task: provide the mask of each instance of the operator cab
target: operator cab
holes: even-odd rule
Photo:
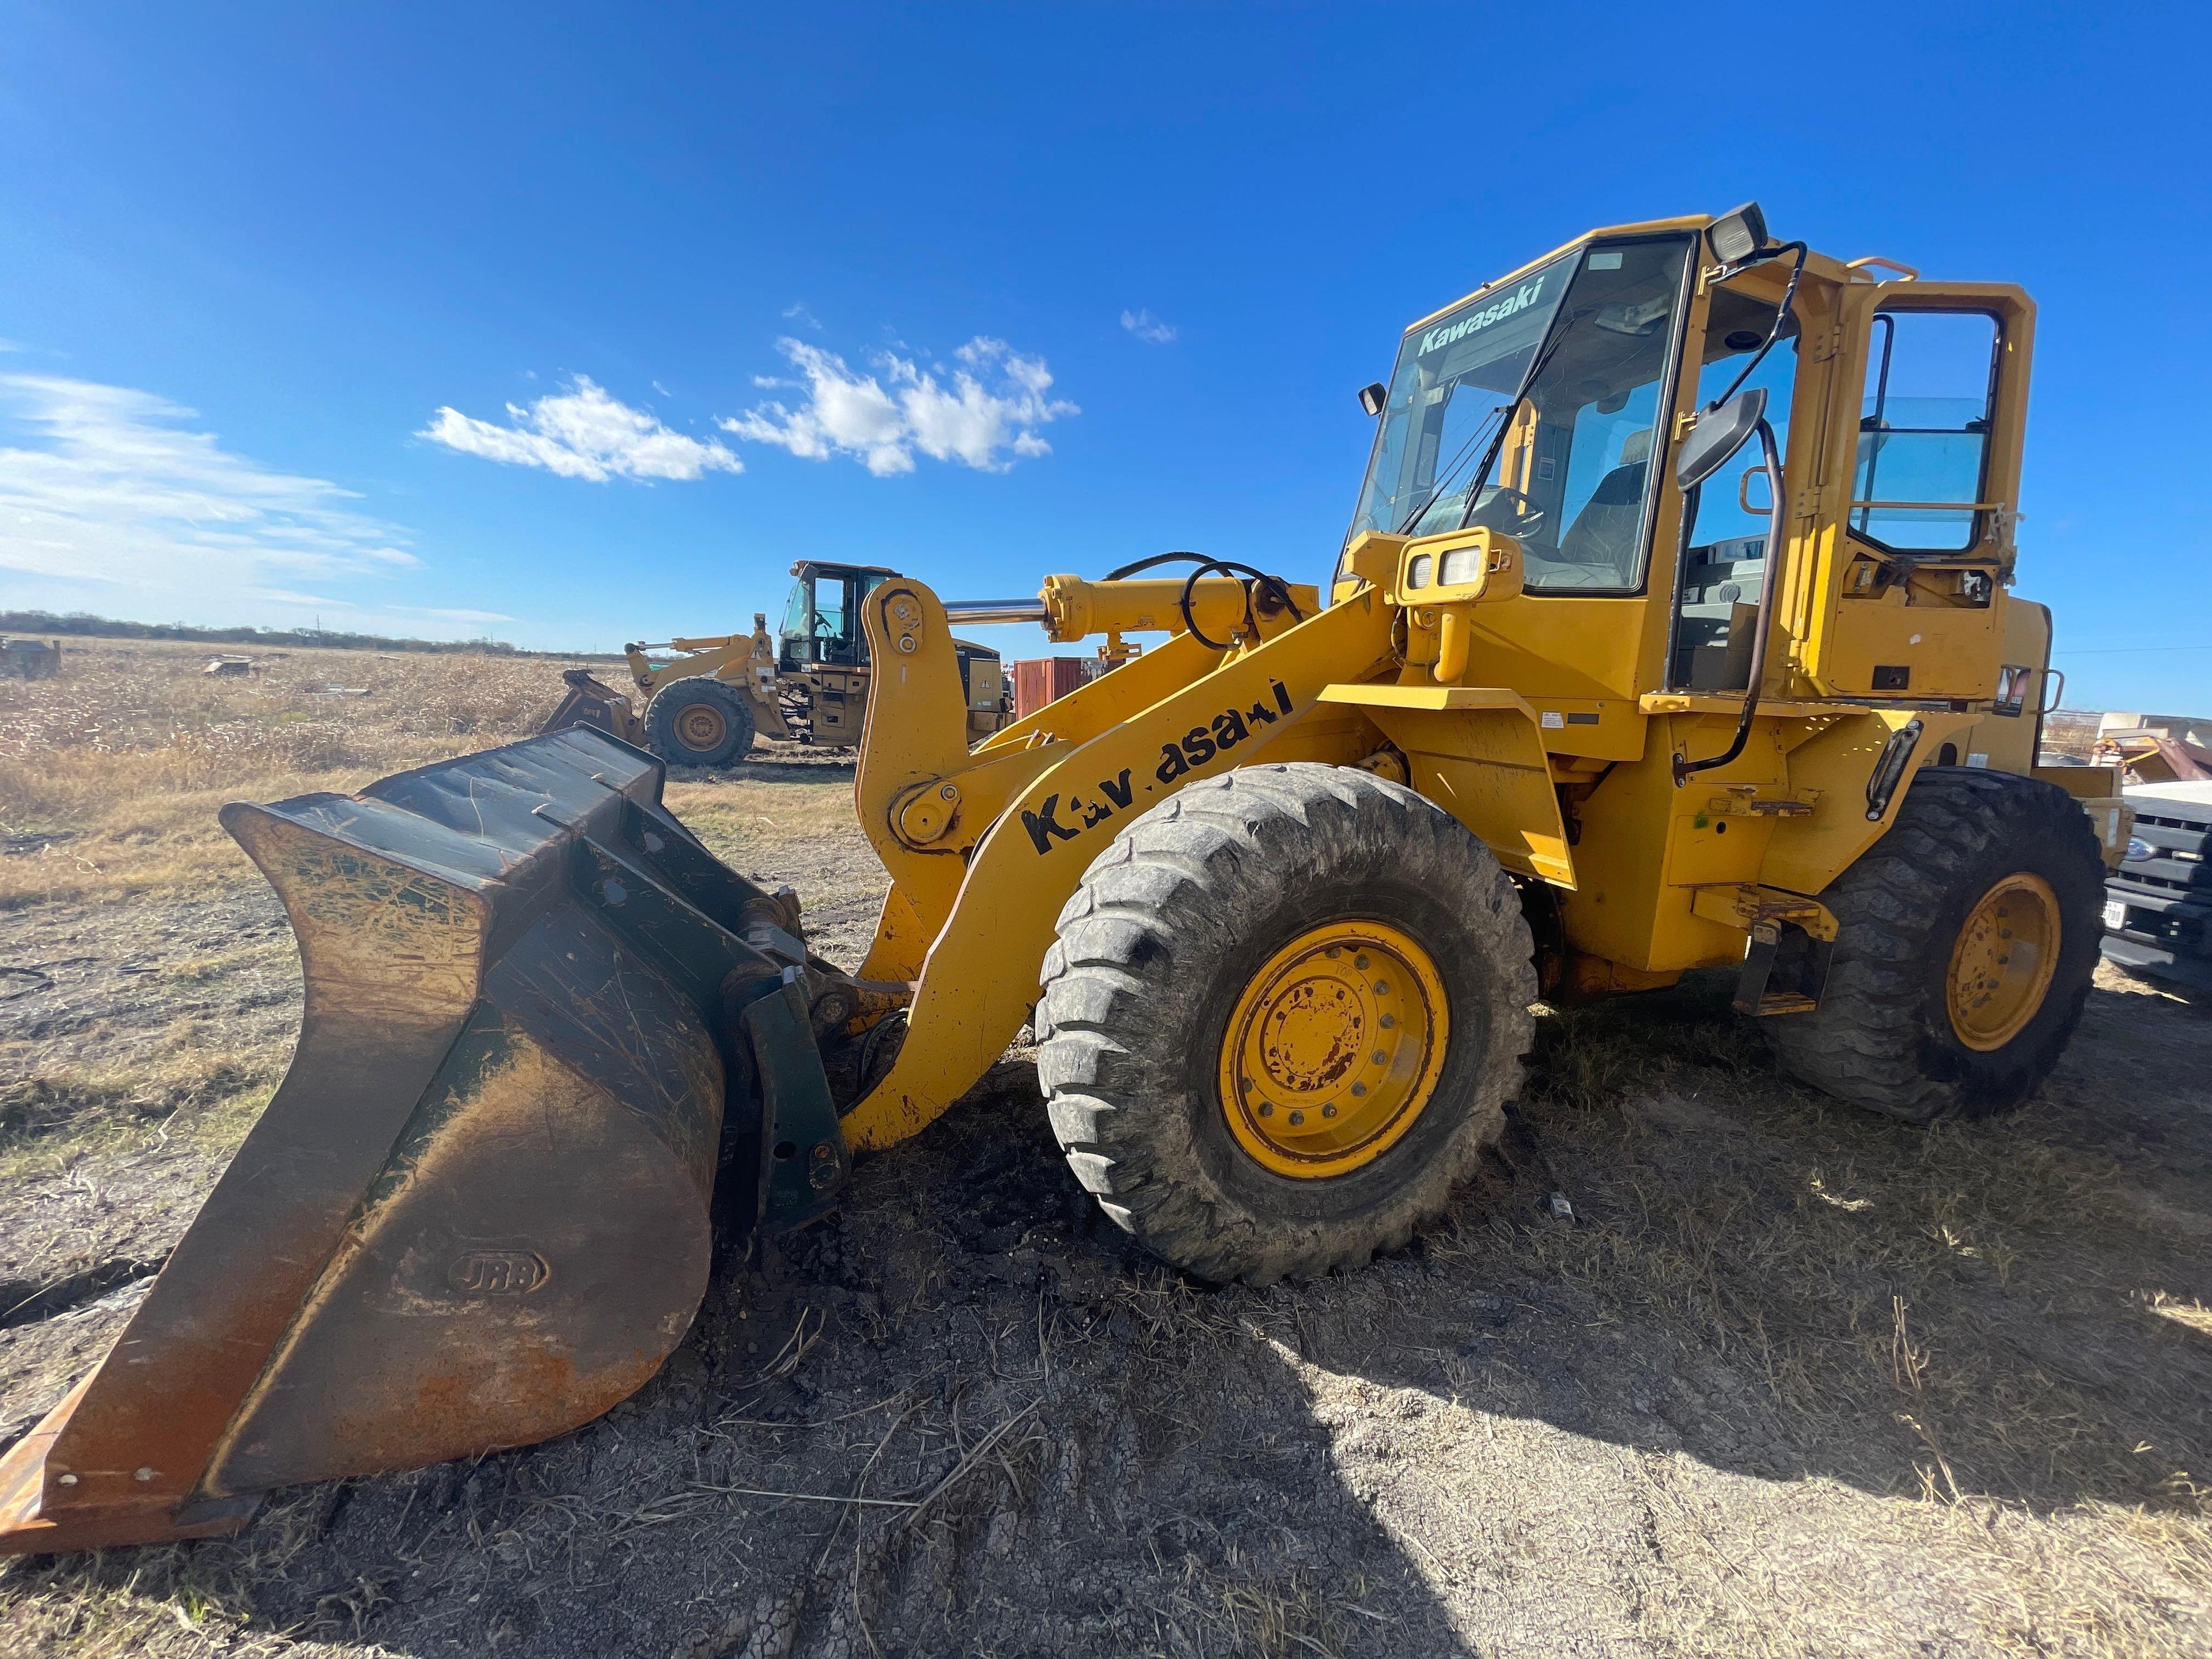
[[[1487,289],[1406,335],[1390,385],[1368,475],[1351,532],[1419,536],[1479,526],[1513,536],[1523,550],[1526,592],[1627,593],[1644,581],[1644,524],[1654,488],[1654,439],[1692,261],[1693,235],[1668,234],[1595,242],[1556,257],[1521,278]]]
[[[1346,550],[1364,535],[1438,541],[1438,560],[1475,530],[1511,538],[1523,580],[1484,612],[1488,672],[1533,690],[1583,699],[1745,690],[1778,634],[1799,630],[1770,696],[1989,697],[1996,689],[1994,599],[2014,560],[2011,528],[2033,307],[2004,285],[1934,283],[1879,258],[1844,264],[1769,236],[1755,204],[1716,219],[1666,221],[1595,234],[1484,289],[1407,331],[1389,382],[1361,393],[1378,424]],[[1691,483],[1674,476],[1691,431],[1738,398],[1757,434]],[[1402,550],[1406,593],[1430,583],[1430,549]]]
[[[779,669],[799,673],[812,667],[863,667],[868,661],[867,646],[860,624],[859,602],[872,589],[896,574],[890,568],[801,561],[791,568],[796,580],[789,594],[779,641]]]
[[[836,741],[857,741],[869,651],[860,621],[860,601],[879,585],[899,574],[888,568],[800,561],[791,568],[794,577],[779,637],[778,672],[817,676],[816,719],[825,733],[837,733]],[[966,641],[955,640],[955,653],[965,702],[978,738],[996,731],[1011,709],[999,652]],[[845,712],[838,710],[848,696],[859,699]]]

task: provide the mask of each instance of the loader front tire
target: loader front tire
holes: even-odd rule
[[[673,681],[653,696],[647,710],[647,748],[672,765],[719,769],[737,763],[750,751],[756,736],[755,720],[744,695],[735,688],[712,677],[700,676]]]
[[[1961,767],[1927,767],[1918,774],[1884,836],[1821,896],[1838,921],[1834,955],[1818,1009],[1761,1021],[1782,1069],[1840,1099],[1913,1123],[1986,1115],[2019,1107],[2052,1070],[2081,1016],[2100,951],[2104,869],[2087,817],[2057,787],[2014,775]]]
[[[1111,1218],[1171,1263],[1211,1280],[1265,1283],[1361,1266],[1437,1215],[1502,1127],[1504,1108],[1520,1091],[1536,991],[1530,935],[1514,887],[1490,851],[1447,814],[1413,792],[1362,770],[1297,762],[1242,769],[1186,788],[1140,817],[1091,866],[1061,914],[1044,967],[1037,1060],[1053,1126],[1073,1171]]]

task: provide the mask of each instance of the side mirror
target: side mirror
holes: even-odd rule
[[[1718,409],[1702,415],[1677,453],[1674,469],[1679,487],[1686,492],[1707,480],[1754,435],[1764,416],[1767,394],[1764,389],[1755,388],[1740,392]]]
[[[1370,416],[1380,416],[1387,404],[1387,388],[1381,383],[1373,383],[1359,390],[1358,397],[1361,407]]]

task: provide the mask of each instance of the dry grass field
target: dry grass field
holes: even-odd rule
[[[1212,1291],[1160,1269],[1102,1220],[1056,1156],[1023,1049],[917,1142],[863,1164],[841,1215],[775,1249],[728,1260],[682,1350],[634,1401],[562,1441],[458,1465],[282,1493],[236,1538],[0,1566],[0,1653],[52,1655],[551,1654],[767,1659],[800,1655],[2201,1655],[2212,1650],[2212,1028],[2202,1005],[2106,971],[2060,1073],[2018,1117],[1920,1133],[1865,1117],[1784,1082],[1711,984],[1542,1018],[1533,1085],[1485,1175],[1411,1249],[1364,1273],[1302,1287]],[[556,664],[294,651],[250,679],[208,679],[193,647],[85,641],[58,681],[0,686],[0,1445],[20,1436],[112,1335],[283,1070],[299,1017],[298,970],[281,911],[214,820],[222,800],[354,787],[383,772],[525,735],[555,701]],[[799,887],[817,946],[849,963],[865,944],[881,878],[849,817],[850,769],[832,757],[780,750],[726,775],[672,783],[671,805],[735,866]]]

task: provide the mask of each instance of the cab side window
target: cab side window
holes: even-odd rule
[[[817,660],[827,664],[848,666],[857,659],[853,639],[855,618],[850,603],[851,579],[822,577],[817,580],[815,602],[815,629],[817,638]]]
[[[1768,565],[1766,539],[1772,481],[1765,476],[1763,448],[1754,441],[1698,488],[1681,578],[1671,684],[1700,692],[1741,690],[1747,683],[1758,605]],[[1774,321],[1774,303],[1723,288],[1714,293],[1697,392],[1701,410],[1729,388],[1759,349]],[[1791,406],[1799,361],[1797,325],[1792,317],[1742,386],[1767,392],[1766,418],[1776,432],[1778,451],[1786,454]]]
[[[1876,313],[1870,336],[1849,526],[1859,538],[1889,550],[1960,553],[1975,545],[1981,531],[1974,505],[1981,499],[1995,388],[1999,329],[1996,318],[1977,312],[1897,311]]]
[[[842,641],[847,634],[845,601],[847,584],[843,580],[817,580],[815,599],[816,633],[826,641]]]
[[[870,659],[870,653],[863,623],[856,611],[851,623],[853,660],[856,665],[866,665]],[[890,578],[885,573],[868,573],[858,578],[858,598],[862,600]]]

